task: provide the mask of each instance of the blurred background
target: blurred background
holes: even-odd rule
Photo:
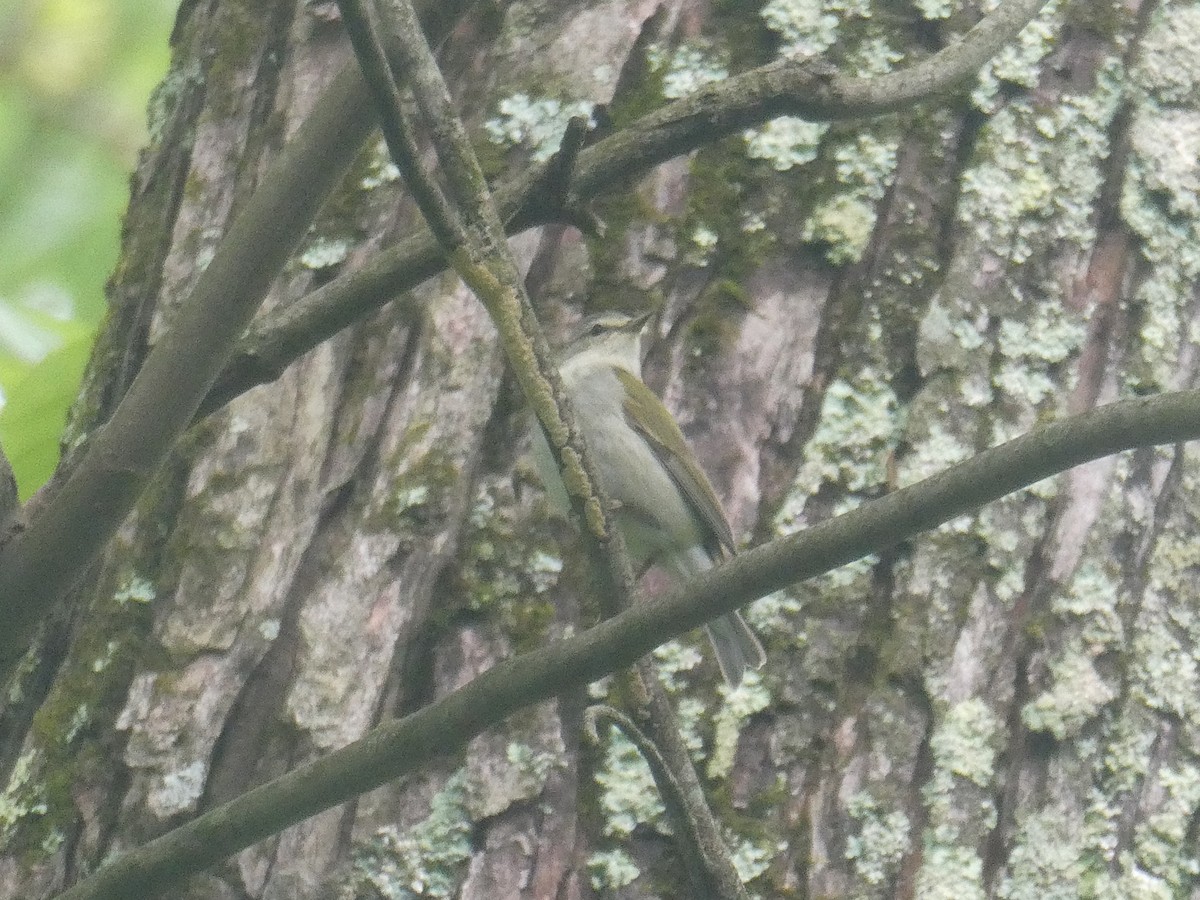
[[[168,38],[178,0],[0,0],[0,219],[0,440],[15,469],[23,498],[33,492],[52,472],[67,408],[74,396],[96,328],[105,313],[104,284],[116,260],[121,218],[128,199],[128,178],[146,136],[146,104],[169,61]]]

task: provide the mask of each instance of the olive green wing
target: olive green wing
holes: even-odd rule
[[[708,528],[717,545],[708,548],[713,551],[725,550],[731,554],[735,547],[731,528],[708,478],[698,464],[678,425],[660,399],[639,379],[629,371],[618,368],[616,373],[625,390],[624,409],[627,421],[646,441],[681,491],[691,506]]]

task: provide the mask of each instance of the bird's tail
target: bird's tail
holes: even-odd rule
[[[711,621],[704,627],[714,649],[718,664],[725,681],[732,687],[739,686],[747,669],[760,669],[765,664],[766,654],[759,640],[739,613],[733,612]],[[663,561],[669,570],[683,577],[687,577],[712,567],[713,562],[705,548],[697,546]]]
[[[766,661],[765,650],[739,612],[733,612],[706,624],[706,632],[713,646],[720,670],[726,682],[732,687],[739,686],[747,669],[760,669]]]

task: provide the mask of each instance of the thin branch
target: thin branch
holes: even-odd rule
[[[715,814],[709,804],[687,747],[674,709],[659,678],[653,661],[647,657],[636,664],[631,705],[635,716],[651,737],[662,765],[669,771],[671,785],[675,793],[675,818],[686,822],[686,838],[683,846],[694,844],[698,862],[696,877],[711,896],[724,900],[750,900],[735,865]]]
[[[558,149],[543,168],[539,169],[540,183],[533,189],[537,194],[546,197],[550,207],[567,211],[571,180],[577,164],[579,152],[584,148],[588,135],[588,118],[584,116],[573,116],[568,122]]]
[[[405,185],[413,196],[434,236],[445,249],[453,249],[462,244],[465,238],[454,210],[450,207],[433,177],[425,168],[410,124],[403,108],[403,99],[390,67],[385,50],[369,18],[369,12],[361,0],[338,0],[338,6],[368,88],[372,95],[382,131],[391,156],[404,177]]]
[[[609,614],[625,606],[632,593],[633,579],[620,534],[609,528],[606,500],[571,409],[555,363],[523,285],[491,193],[468,136],[409,0],[383,0],[398,63],[423,118],[463,229],[463,241],[458,247],[446,247],[452,267],[481,300],[496,325],[505,354],[520,386],[547,437],[575,512],[591,538],[585,541],[602,581],[600,594]]]
[[[455,692],[402,719],[379,726],[358,741],[257,788],[116,859],[62,895],[63,900],[140,897],[209,866],[290,825],[398,777],[454,750],[517,710],[580,687],[628,665],[664,641],[770,593],[897,544],[1021,488],[1085,462],[1125,450],[1200,438],[1200,390],[1124,401],[1054,423],[978,455],[946,471],[814,527],[748,551],[682,585],[667,596],[640,603],[578,635],[499,664]]]
[[[975,26],[958,42],[911,66],[876,78],[831,77],[819,66],[801,62],[778,62],[743,73],[667,104],[579,153],[568,190],[547,198],[540,190],[553,159],[495,190],[497,208],[510,234],[561,218],[568,211],[674,157],[784,114],[815,120],[860,118],[894,111],[959,90],[972,82],[979,70],[1034,17],[1047,0],[1009,0]],[[252,386],[274,380],[295,359],[341,330],[393,300],[417,312],[406,292],[446,268],[444,255],[430,233],[419,233],[378,254],[360,270],[340,277],[254,324],[202,408],[208,414]]]
[[[733,867],[723,840],[713,827],[713,834],[705,834],[698,826],[698,821],[693,812],[697,807],[708,808],[690,763],[681,770],[693,775],[694,784],[684,784],[677,775],[681,768],[667,759],[658,744],[649,738],[631,717],[608,705],[595,705],[585,711],[585,725],[592,740],[599,744],[598,722],[607,721],[623,733],[646,761],[684,856],[680,866],[692,880],[706,882],[709,873],[720,872],[727,877],[715,884],[703,883],[696,886],[706,895],[728,900],[749,900],[749,895]],[[713,859],[713,848],[720,856]],[[716,847],[711,846],[715,837]]]
[[[577,515],[586,524],[584,540],[599,581],[597,596],[606,617],[627,608],[633,595],[633,577],[620,533],[611,529],[607,505],[594,463],[575,424],[572,411],[525,292],[484,176],[440,71],[420,29],[409,0],[385,0],[397,47],[398,61],[420,109],[464,230],[457,245],[446,243],[452,266],[483,302],[497,327],[508,359],[547,436]],[[707,804],[673,714],[651,665],[638,665],[634,681],[635,707],[657,744],[665,749],[662,760],[679,788],[675,810],[693,841],[697,880],[717,896],[731,899],[746,896],[714,817]],[[387,106],[380,114],[411,141],[411,127],[399,103],[399,92],[382,84],[376,88],[377,101]],[[369,25],[355,43],[356,54],[383,58]],[[570,148],[556,164],[559,180],[568,184],[573,153]],[[569,147],[582,143],[582,129],[577,125]],[[347,9],[360,0],[339,0]],[[365,62],[369,82],[375,77]]]

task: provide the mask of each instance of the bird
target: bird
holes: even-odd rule
[[[671,413],[643,381],[641,371],[641,338],[653,311],[635,315],[610,311],[584,318],[566,344],[559,363],[561,377],[597,476],[614,509],[612,517],[624,538],[633,566],[640,576],[655,563],[682,580],[704,571],[736,552],[732,530],[714,490]],[[739,686],[747,670],[761,668],[766,658],[762,644],[736,610],[705,624],[723,680],[732,687]],[[570,500],[542,429],[534,421],[532,431],[535,464],[553,506],[566,516]]]

